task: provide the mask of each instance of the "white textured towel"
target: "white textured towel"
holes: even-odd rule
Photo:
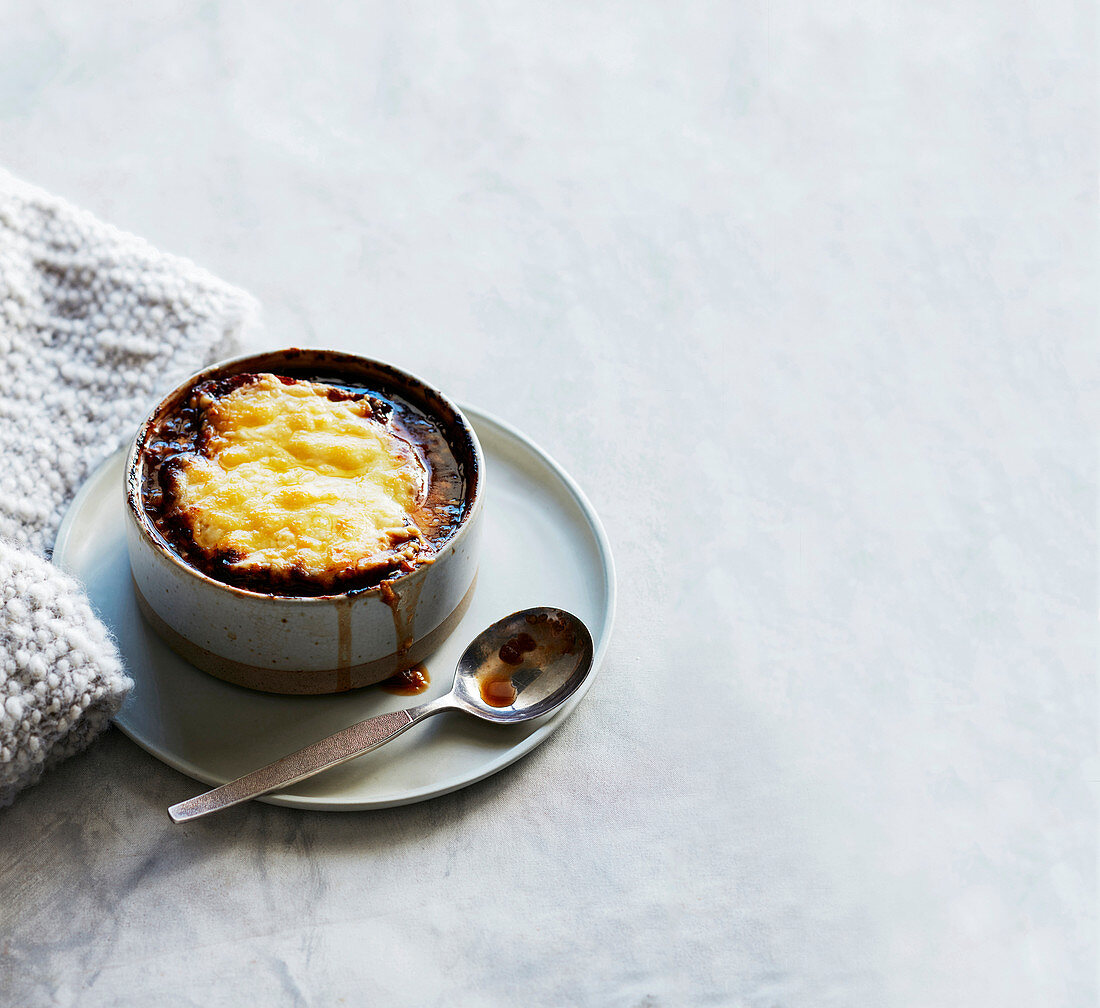
[[[69,500],[95,466],[128,437],[159,393],[230,348],[257,313],[253,299],[182,259],[162,254],[143,242],[0,170],[0,807],[9,804],[20,789],[34,782],[49,765],[85,747],[117,711],[131,685],[108,634],[95,617],[79,585],[47,562],[57,528]]]

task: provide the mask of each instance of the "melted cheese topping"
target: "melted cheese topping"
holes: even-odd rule
[[[427,480],[424,466],[410,444],[373,418],[368,400],[328,398],[329,387],[301,380],[288,384],[266,373],[222,397],[203,401],[203,455],[190,456],[178,472],[175,488],[176,504],[191,528],[196,545],[212,554],[228,555],[235,570],[264,568],[328,582],[339,574],[362,572],[414,555],[427,547],[411,516]]]

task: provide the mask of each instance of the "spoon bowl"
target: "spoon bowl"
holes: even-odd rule
[[[459,661],[450,698],[465,711],[498,724],[518,723],[545,714],[561,704],[578,689],[590,670],[593,658],[593,644],[590,632],[581,620],[559,608],[538,607],[515,613],[491,625],[469,644]],[[509,683],[514,695],[510,703],[498,706],[499,701],[509,698],[506,689],[492,694],[492,685]]]
[[[459,710],[499,725],[520,723],[551,712],[573,695],[585,680],[593,663],[593,643],[589,630],[580,619],[561,609],[536,606],[510,615],[486,628],[468,645],[458,663],[451,691],[436,699],[409,709],[378,715],[347,728],[228,783],[169,808],[168,812],[174,822],[183,822],[224,809],[297,782],[373,750],[423,719],[448,710]]]

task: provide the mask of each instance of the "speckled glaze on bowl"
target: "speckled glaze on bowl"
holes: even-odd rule
[[[212,366],[186,380],[157,405],[136,434],[126,460],[127,542],[137,601],[146,619],[171,647],[196,667],[237,685],[273,693],[316,694],[339,692],[376,683],[425,659],[454,629],[468,606],[476,584],[485,463],[474,430],[456,406],[440,392],[414,376],[379,361],[326,350],[290,349],[236,358]],[[335,380],[398,394],[441,421],[466,476],[468,506],[461,524],[439,548],[435,561],[369,589],[324,596],[267,595],[221,583],[186,563],[160,536],[141,505],[142,447],[150,428],[175,407],[194,384],[209,378],[262,371]]]

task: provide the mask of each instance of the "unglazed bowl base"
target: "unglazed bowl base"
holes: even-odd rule
[[[339,693],[379,683],[398,672],[421,663],[434,652],[453,631],[469,607],[477,584],[476,574],[470,587],[453,611],[433,630],[417,640],[404,652],[396,651],[384,657],[352,666],[321,670],[299,670],[266,668],[224,658],[189,641],[169,626],[152,608],[135,583],[133,587],[137,603],[145,620],[173,650],[192,665],[222,680],[257,691],[281,694],[313,695]]]

